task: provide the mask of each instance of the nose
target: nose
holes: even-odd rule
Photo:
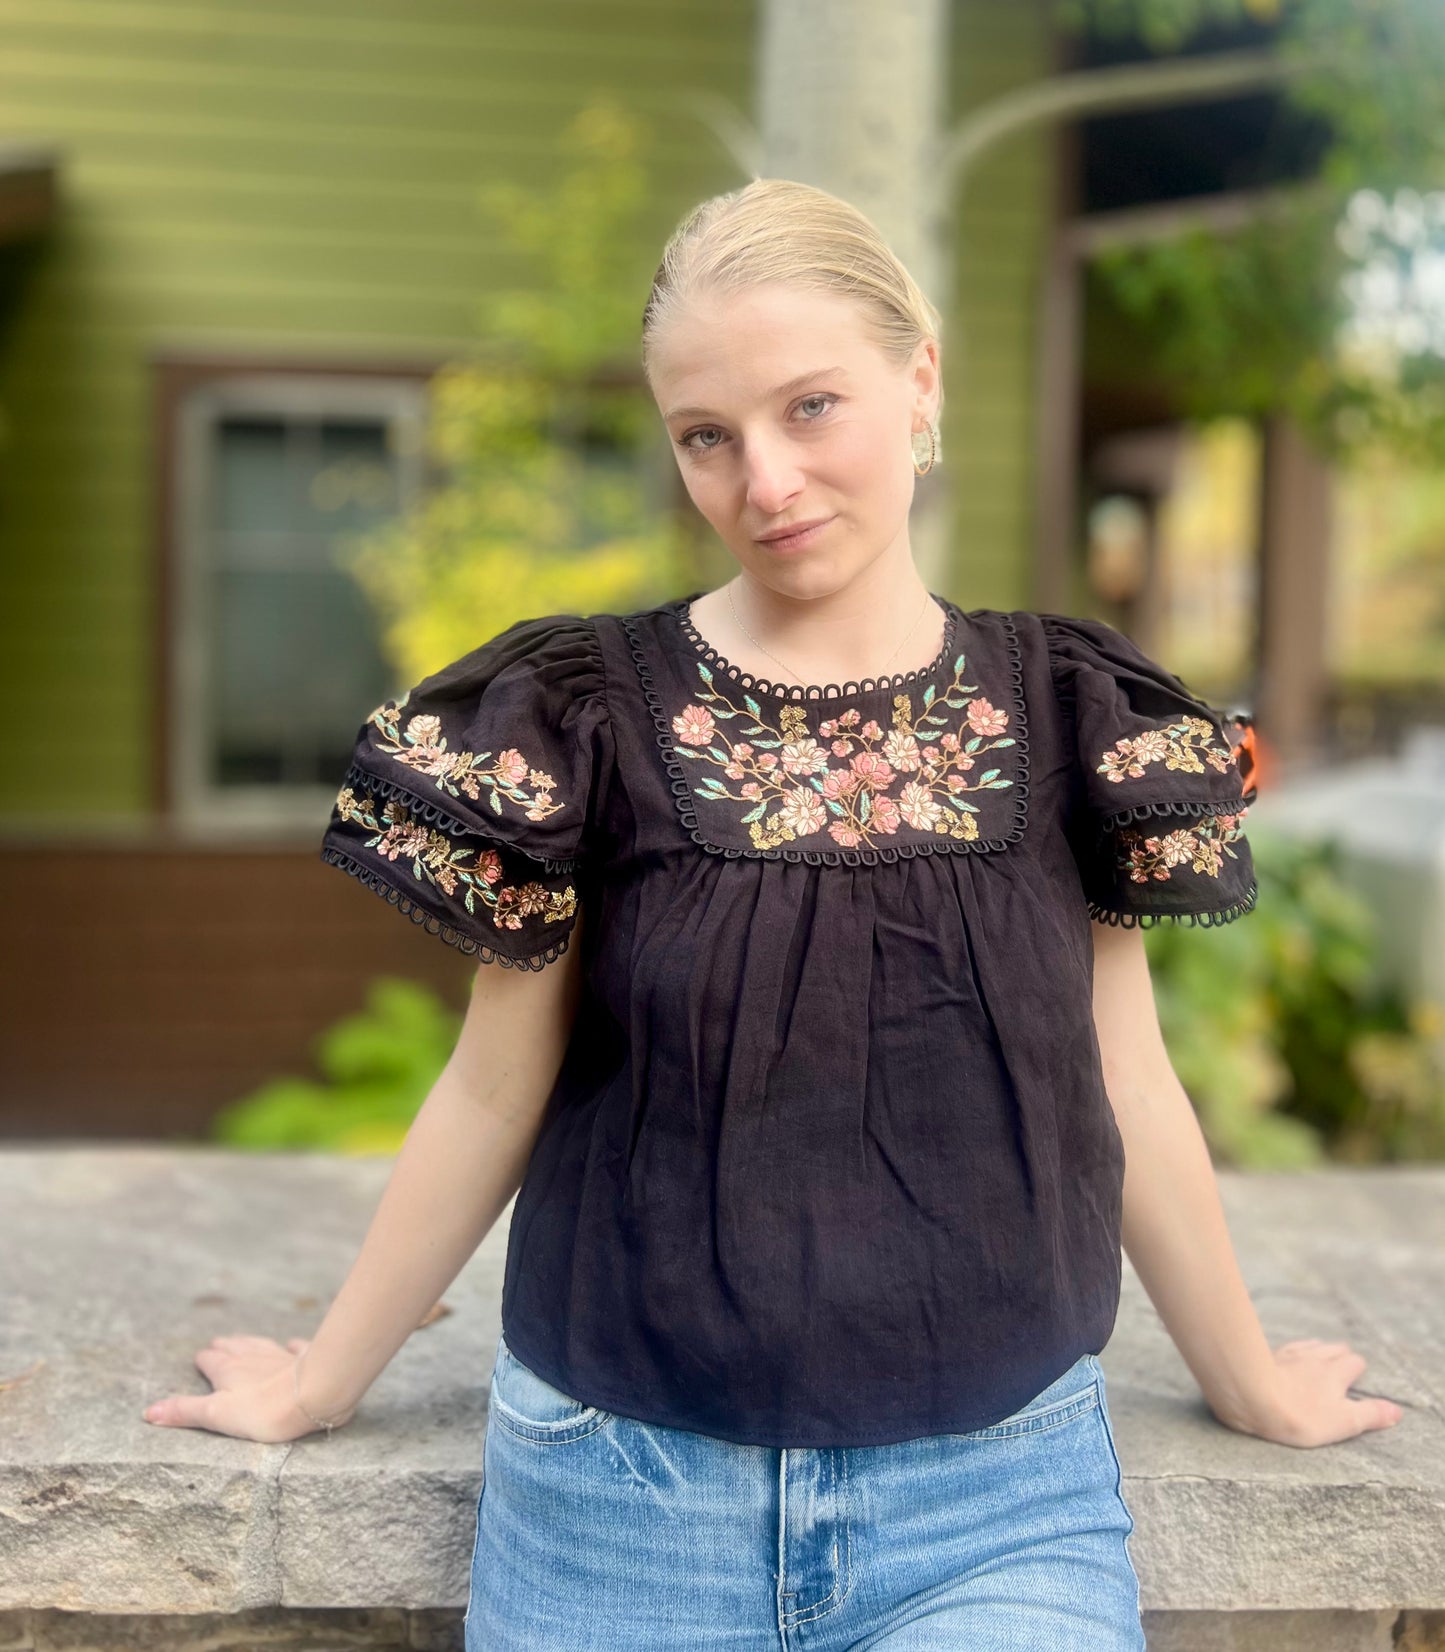
[[[743,462],[748,504],[757,515],[765,517],[775,516],[786,510],[804,489],[806,479],[794,451],[786,440],[770,441],[766,438],[752,438],[745,445]]]

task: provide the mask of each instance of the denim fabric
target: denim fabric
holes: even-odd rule
[[[764,1652],[924,1652],[1144,1652],[1138,1583],[1127,1543],[1135,1524],[1124,1502],[1101,1363],[1088,1353],[1014,1414],[986,1428],[878,1446],[796,1449],[749,1445],[640,1421],[581,1403],[538,1377],[501,1340],[493,1373],[465,1632],[465,1652]]]

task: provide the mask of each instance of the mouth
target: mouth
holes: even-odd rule
[[[829,517],[801,524],[791,530],[765,537],[759,536],[757,542],[774,551],[792,550],[811,543],[835,518]]]

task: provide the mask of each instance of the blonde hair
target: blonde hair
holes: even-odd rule
[[[889,362],[904,368],[924,338],[941,338],[941,316],[869,218],[850,203],[818,187],[786,179],[759,178],[740,188],[704,200],[689,211],[667,241],[642,317],[642,367],[650,384],[651,342],[659,327],[697,291],[736,292],[766,282],[837,294],[856,303],[865,331]],[[944,389],[939,381],[938,410],[941,416]]]

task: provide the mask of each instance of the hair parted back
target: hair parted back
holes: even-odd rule
[[[642,317],[642,367],[650,383],[651,343],[660,325],[695,293],[732,293],[771,282],[836,294],[857,304],[864,328],[888,361],[901,368],[910,362],[921,340],[941,337],[941,316],[869,218],[852,204],[818,187],[787,179],[757,178],[746,185],[700,202],[679,222],[665,246]],[[943,389],[940,381],[938,407],[942,411]]]

